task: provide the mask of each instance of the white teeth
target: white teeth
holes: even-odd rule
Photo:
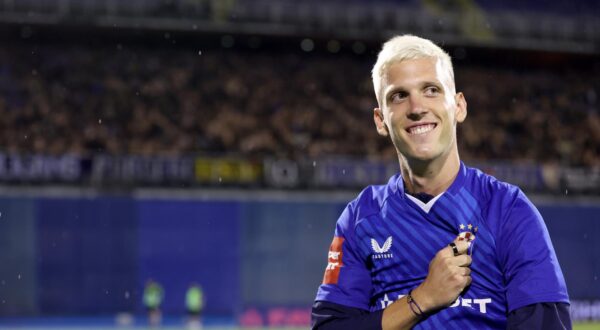
[[[432,130],[435,126],[435,124],[426,124],[428,125],[423,125],[410,128],[408,129],[409,134],[423,134],[428,132]]]

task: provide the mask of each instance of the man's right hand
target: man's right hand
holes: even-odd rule
[[[413,290],[412,296],[424,313],[431,312],[448,306],[455,302],[459,295],[471,282],[471,271],[470,266],[472,261],[471,257],[467,253],[469,245],[466,241],[457,239],[454,242],[458,250],[458,255],[455,256],[452,247],[449,245],[439,251],[430,263],[427,277],[423,283]]]

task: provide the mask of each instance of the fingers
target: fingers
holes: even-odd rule
[[[472,262],[472,257],[467,252],[469,247],[469,243],[463,240],[459,240],[458,236],[449,246],[441,251],[440,252],[444,251],[446,255],[446,261],[447,265],[453,268],[453,273],[458,276],[457,281],[457,285],[461,287],[461,290],[470,285],[472,279],[470,266]]]
[[[469,244],[468,242],[463,240],[459,240],[459,237],[457,237],[453,242],[456,246],[458,250],[459,255],[467,254],[468,248],[469,248]]]
[[[468,267],[460,267],[455,270],[455,275],[454,282],[459,292],[461,292],[467,287],[471,284],[472,280],[471,274],[472,270]]]
[[[461,267],[462,275],[465,276],[469,276],[470,278],[471,270],[471,269],[467,267]]]
[[[463,288],[463,290],[470,285],[472,281],[472,277],[471,276],[467,276],[465,277],[466,281],[466,285]]]
[[[432,297],[430,307],[436,308],[442,306],[447,306],[455,301],[457,296],[467,288],[472,283],[472,271],[470,267],[472,262],[472,258],[467,252],[469,245],[467,241],[458,238],[451,242],[455,245],[455,249],[450,245],[441,249],[431,261],[428,274],[423,286],[424,292],[429,292],[428,296]]]
[[[467,252],[469,245],[466,241],[459,241],[458,238],[457,238],[445,248],[442,250],[446,257],[447,256],[456,256],[463,255],[467,254]],[[454,249],[452,245],[456,246],[455,247]]]
[[[453,259],[455,265],[459,266],[460,267],[467,267],[471,265],[472,261],[472,257],[468,255],[460,255]]]

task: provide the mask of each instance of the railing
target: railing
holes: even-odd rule
[[[64,184],[87,187],[141,187],[148,186],[171,187],[198,187],[229,188],[242,187],[276,189],[326,189],[330,190],[359,189],[372,184],[383,184],[399,170],[396,162],[380,162],[357,158],[337,157],[297,160],[275,159],[249,159],[241,157],[222,157],[194,155],[175,157],[154,157],[130,155],[115,156],[99,155],[88,157],[73,155],[52,156],[44,155],[25,155],[0,153],[0,184],[18,185],[27,184]],[[574,168],[549,165],[485,161],[487,162],[466,162],[500,179],[519,186],[526,191],[567,195],[600,193],[600,168]]]

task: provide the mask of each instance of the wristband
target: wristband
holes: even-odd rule
[[[412,296],[412,291],[411,289],[407,295],[407,301],[410,308],[415,315],[419,317],[423,317],[426,315],[425,314],[417,303]]]

